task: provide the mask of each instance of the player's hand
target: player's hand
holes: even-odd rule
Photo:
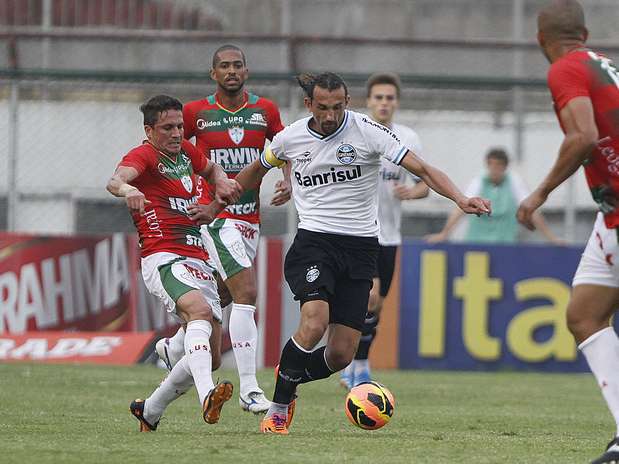
[[[218,201],[214,201],[207,205],[199,204],[190,204],[187,208],[189,217],[195,222],[199,225],[209,224],[214,221],[214,220],[223,208],[218,207]]]
[[[438,243],[443,242],[447,240],[447,236],[441,232],[438,233],[430,234],[423,237],[424,241],[425,241],[432,244],[434,243]]]
[[[533,213],[546,201],[547,197],[544,193],[539,190],[535,190],[521,202],[516,214],[517,220],[529,230],[536,230],[533,221]]]
[[[125,201],[129,209],[133,212],[137,211],[141,214],[144,214],[146,204],[152,203],[148,200],[147,200],[142,192],[136,188],[131,190],[125,194]]]
[[[412,196],[414,187],[408,186],[404,184],[396,184],[393,189],[393,195],[400,200],[405,200],[412,199]]]
[[[489,200],[478,197],[464,197],[457,202],[458,207],[464,212],[468,214],[475,214],[479,217],[483,214],[491,215],[491,204]]]
[[[284,180],[276,181],[274,195],[271,201],[271,206],[279,206],[283,205],[291,199],[292,191],[291,182]]]
[[[232,179],[221,179],[216,182],[216,194],[222,201],[228,205],[236,203],[239,199],[241,195],[243,190],[241,186],[236,180]]]

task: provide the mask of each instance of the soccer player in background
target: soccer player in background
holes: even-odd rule
[[[246,191],[255,188],[269,169],[290,163],[292,168],[294,201],[300,218],[297,234],[285,260],[285,277],[295,297],[300,303],[301,318],[298,329],[285,345],[281,355],[272,405],[261,423],[262,433],[287,434],[295,404],[296,390],[299,384],[326,378],[350,364],[356,351],[363,327],[378,254],[377,190],[380,156],[385,157],[421,178],[427,185],[456,202],[466,213],[483,214],[491,212],[489,203],[482,199],[465,197],[444,173],[426,163],[412,151],[389,129],[371,120],[368,116],[347,110],[349,97],[346,84],[338,75],[326,72],[316,76],[306,75],[299,76],[299,83],[305,92],[304,103],[311,115],[288,126],[275,137],[271,145],[258,160],[242,170],[235,179]],[[192,205],[189,212],[195,221],[207,223],[226,206],[224,201],[215,201],[207,206]],[[326,346],[314,349],[328,330]]]
[[[429,194],[429,188],[425,183],[401,167],[382,157],[379,171],[378,192],[379,251],[375,276],[369,298],[368,310],[355,358],[341,374],[341,384],[349,390],[352,386],[372,380],[368,357],[376,332],[384,300],[390,289],[394,271],[397,249],[401,242],[401,201],[423,198]],[[373,120],[387,127],[401,140],[403,145],[409,148],[418,155],[422,156],[422,149],[419,137],[411,128],[393,122],[394,114],[399,105],[401,84],[398,75],[389,73],[380,73],[370,76],[366,84],[367,98],[366,104]]]
[[[220,365],[221,326],[221,311],[213,269],[207,264],[208,256],[203,247],[199,229],[189,217],[187,207],[198,200],[197,184],[198,174],[215,186],[216,194],[226,201],[235,202],[241,194],[235,182],[230,180],[218,165],[209,161],[191,144],[183,139],[182,103],[168,96],[160,95],[152,98],[140,107],[144,117],[144,127],[147,139],[144,143],[128,152],[122,159],[107,186],[108,191],[118,197],[124,197],[139,235],[142,273],[147,289],[161,300],[168,311],[180,317],[187,325],[184,348],[185,353],[158,388],[145,400],[136,400],[131,403],[130,411],[140,422],[140,430],[146,432],[156,430],[160,418],[168,404],[185,392],[195,383],[204,419],[208,424],[216,423],[219,419],[222,406],[232,395],[232,384],[225,380],[214,385],[211,371]]]
[[[195,136],[197,148],[215,163],[219,164],[232,180],[242,168],[258,158],[264,148],[266,139],[271,140],[283,127],[277,106],[270,100],[245,91],[244,86],[248,73],[245,55],[241,49],[233,45],[223,45],[213,53],[211,75],[216,84],[216,92],[204,99],[187,103],[184,107],[185,139]],[[253,265],[259,241],[259,185],[254,189],[246,191],[238,202],[227,207],[212,224],[201,226],[202,238],[215,267],[224,284],[219,280],[220,296],[224,309],[231,309],[229,321],[229,333],[240,379],[239,403],[244,410],[256,413],[266,412],[270,405],[256,379],[256,351],[258,334],[254,316],[257,293],[256,277]],[[157,350],[168,366],[172,366],[182,355],[184,330],[182,326],[173,338],[159,340]],[[283,205],[290,197],[289,171],[285,171],[285,179],[277,183],[272,205]],[[207,185],[201,184],[201,203],[208,204],[213,200],[213,190]]]
[[[610,411],[617,425],[615,436],[601,457],[593,461],[594,464],[619,462],[619,339],[609,321],[619,304],[619,213],[617,209],[619,192],[619,71],[609,59],[587,48],[585,44],[588,36],[582,7],[576,0],[555,0],[541,10],[538,16],[538,43],[551,65],[548,74],[548,86],[554,102],[555,110],[564,133],[564,138],[554,165],[541,183],[521,204],[517,213],[518,220],[529,228],[534,228],[533,215],[553,191],[582,166],[594,199],[598,203],[599,211],[590,237],[574,277],[572,294],[567,309],[567,324],[597,381]]]

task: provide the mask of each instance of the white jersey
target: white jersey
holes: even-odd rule
[[[379,232],[378,239],[380,244],[384,246],[396,246],[401,244],[401,200],[394,195],[393,190],[396,185],[401,184],[405,184],[407,179],[411,178],[417,182],[421,180],[406,170],[382,158],[379,172],[378,193],[378,210]],[[416,132],[405,126],[398,124],[392,124],[391,130],[399,137],[403,144],[408,147],[418,156],[422,156],[422,148],[420,140]]]
[[[377,195],[378,173],[381,163],[379,158],[384,157],[398,165],[409,150],[391,130],[373,121],[366,115],[346,110],[341,126],[332,134],[324,136],[309,128],[311,117],[304,118],[290,125],[276,135],[269,148],[261,156],[261,162],[267,169],[281,165],[286,161],[291,162],[292,170],[291,180],[294,200],[300,219],[299,228],[316,232],[366,237],[376,237],[378,233],[377,214]]]

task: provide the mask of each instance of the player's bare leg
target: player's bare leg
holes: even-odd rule
[[[604,398],[617,426],[615,437],[608,446],[603,456],[592,462],[599,464],[619,461],[619,415],[619,339],[610,324],[610,318],[614,312],[619,302],[619,288],[585,284],[577,285],[573,288],[571,299],[567,309],[567,324],[585,358],[601,389]]]

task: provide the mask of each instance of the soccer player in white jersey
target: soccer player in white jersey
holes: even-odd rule
[[[301,308],[301,319],[297,331],[288,341],[282,351],[272,404],[260,426],[262,433],[288,434],[295,403],[296,389],[299,384],[326,378],[350,364],[358,345],[368,305],[369,294],[378,256],[377,187],[381,155],[417,175],[435,191],[453,200],[467,213],[486,214],[490,212],[490,203],[480,198],[466,198],[444,173],[426,163],[401,142],[393,132],[364,115],[347,110],[349,97],[346,85],[340,77],[329,71],[316,76],[304,75],[297,78],[306,95],[303,103],[312,115],[291,124],[275,136],[270,147],[253,163],[242,170],[235,179],[244,190],[253,188],[271,168],[292,163],[293,196],[300,220],[296,237],[285,259],[285,277]],[[199,223],[208,222],[225,207],[225,202],[219,201],[207,205],[192,205],[189,209],[192,218]],[[328,330],[327,345],[314,349]]]
[[[397,249],[401,242],[401,201],[423,198],[429,194],[429,188],[424,182],[401,167],[382,157],[379,173],[378,188],[379,253],[376,272],[369,298],[368,313],[365,320],[359,345],[353,361],[341,374],[341,384],[347,388],[371,380],[370,365],[368,360],[370,349],[375,337],[384,300],[390,289],[394,271]],[[367,99],[366,103],[372,119],[389,128],[401,140],[402,144],[418,155],[422,155],[421,143],[417,133],[408,127],[393,122],[394,114],[398,106],[401,86],[399,76],[391,73],[379,73],[371,76],[366,83]]]

